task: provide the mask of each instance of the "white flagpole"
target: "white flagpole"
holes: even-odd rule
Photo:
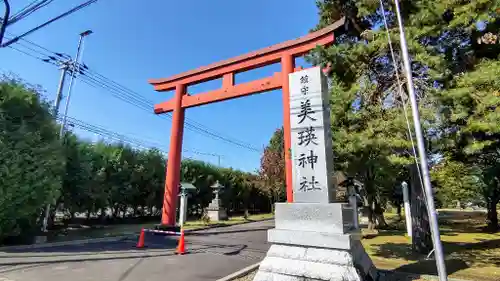
[[[431,185],[427,158],[420,121],[420,117],[414,88],[411,68],[407,44],[405,36],[403,24],[400,12],[399,2],[398,0],[394,0],[400,33],[400,42],[403,59],[405,74],[407,81],[407,86],[411,104],[415,133],[417,144],[424,187],[427,200],[430,224],[435,253],[436,265],[440,281],[447,281],[447,276],[445,264],[443,248],[441,243],[439,230],[436,210],[434,205],[433,192]]]

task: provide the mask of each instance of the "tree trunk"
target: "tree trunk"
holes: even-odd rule
[[[498,200],[495,200],[488,202],[488,208],[487,206],[488,212],[487,216],[488,218],[488,229],[492,231],[497,231],[499,228],[498,221],[497,206]]]
[[[105,208],[102,208],[100,209],[99,220],[101,223],[105,221]]]
[[[376,226],[376,220],[374,212],[372,208],[370,207],[367,208],[368,214],[368,229],[370,230],[374,230]]]
[[[488,197],[486,197],[487,207],[488,212],[487,216],[488,220],[488,229],[495,232],[498,231],[499,227],[498,222],[497,205],[500,200],[500,181],[496,177],[491,183],[490,187],[491,191]]]
[[[397,213],[399,220],[402,220],[402,208],[401,204],[397,204]]]
[[[56,203],[56,205],[51,207],[49,211],[49,215],[47,223],[47,229],[52,229],[55,223],[56,215],[59,204],[60,203]]]
[[[112,210],[112,215],[113,219],[117,218],[118,214],[119,214],[119,210],[118,206],[114,206],[116,207],[112,208],[113,212]]]
[[[372,198],[368,197],[367,202],[368,203],[366,207],[367,214],[368,220],[368,229],[370,230],[374,230],[376,227],[377,223],[376,213],[375,215],[374,206],[375,204]]]
[[[384,209],[381,207],[379,203],[375,201],[374,207],[375,205],[374,211],[374,215],[376,222],[376,227],[379,229],[387,228],[388,225],[387,224],[384,217],[383,212],[384,214]]]
[[[275,203],[277,202],[278,198],[278,194],[275,192],[274,191],[272,195],[271,206],[271,210],[274,215],[275,212]]]
[[[247,196],[246,195],[243,201],[244,218],[247,219],[248,219],[249,215],[249,205],[250,205],[249,201],[249,197]]]
[[[433,248],[430,228],[429,217],[426,204],[424,191],[420,181],[419,174],[414,163],[410,168],[410,175],[411,179],[410,190],[410,202],[412,221],[412,251],[423,254],[428,254]]]

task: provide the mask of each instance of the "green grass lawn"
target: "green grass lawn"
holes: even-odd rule
[[[49,242],[57,242],[75,240],[95,238],[112,237],[137,234],[143,228],[155,228],[153,227],[159,223],[145,223],[141,224],[119,224],[88,228],[68,229],[65,235],[57,235],[49,238]],[[241,216],[233,217],[226,221],[206,223],[200,220],[194,221],[187,221],[183,227],[187,230],[192,230],[206,227],[225,226],[243,223],[247,222],[263,220],[272,218],[274,214],[259,214],[255,215],[251,215],[246,219]]]
[[[500,280],[500,233],[486,233],[481,230],[485,225],[485,215],[477,212],[459,211],[446,211],[446,214],[440,211],[440,224],[441,238],[446,256],[446,264],[449,276],[453,278],[477,281],[489,281]],[[424,256],[414,254],[411,250],[411,240],[403,230],[382,230],[375,234],[364,231],[364,238],[362,242],[367,252],[371,257],[377,268],[423,274],[437,275],[435,264],[435,260],[425,260]],[[404,229],[403,222],[396,222],[396,217],[393,217],[392,225],[397,225],[397,229]]]

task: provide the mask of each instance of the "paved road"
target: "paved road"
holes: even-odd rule
[[[41,280],[62,281],[82,281],[86,280],[113,281],[162,281],[166,280],[179,281],[192,281],[215,280],[261,260],[265,255],[269,246],[267,242],[267,230],[273,227],[274,221],[266,221],[194,232],[186,236],[187,255],[177,256],[174,252],[177,242],[174,237],[146,236],[146,249],[142,250],[135,249],[135,241],[124,241],[34,249],[5,252],[0,252],[0,271],[0,281],[37,281]],[[18,264],[4,265],[7,263],[16,263]]]

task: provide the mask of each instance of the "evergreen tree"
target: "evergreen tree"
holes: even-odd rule
[[[317,65],[330,66],[331,86],[331,110],[335,168],[345,172],[363,183],[366,191],[365,203],[368,213],[370,228],[377,226],[383,227],[386,223],[383,217],[384,206],[392,197],[394,187],[398,185],[397,180],[410,163],[414,163],[412,145],[409,138],[408,122],[412,125],[410,111],[404,112],[404,104],[409,103],[405,87],[400,93],[396,71],[399,71],[399,83],[405,83],[402,66],[394,14],[386,7],[386,16],[391,37],[394,48],[395,62],[393,62],[382,15],[377,1],[348,1],[326,0],[317,2],[320,12],[320,23],[318,27],[331,23],[340,16],[345,16],[349,23],[345,32],[337,35],[336,45],[326,48],[319,48],[310,56],[310,60]],[[425,121],[425,130],[435,125],[435,111],[433,95],[433,82],[438,69],[442,68],[442,61],[433,53],[423,47],[415,40],[410,40],[409,49],[414,54],[412,68],[422,117]],[[331,7],[339,7],[332,14]]]
[[[24,83],[18,79],[4,78],[0,83],[0,235],[0,239],[10,236],[24,235],[29,236],[41,225],[38,219],[42,213],[43,207],[48,203],[53,204],[60,192],[60,178],[64,164],[62,150],[57,137],[58,128],[50,113],[50,107],[41,99],[39,90]]]
[[[495,81],[498,56],[499,1],[440,1],[434,2],[419,0],[415,1],[400,1],[411,60],[411,67],[428,150],[433,154],[445,155],[447,159],[478,166],[488,187],[483,191],[490,206],[490,220],[494,220],[496,213],[493,209],[500,198],[497,188],[498,155],[494,140],[498,140],[497,121],[498,111],[496,94],[499,88]],[[328,48],[318,48],[310,58],[313,63],[330,67],[332,82],[332,124],[336,167],[353,175],[365,183],[368,192],[372,198],[368,198],[372,212],[377,212],[373,206],[382,205],[385,192],[393,183],[382,175],[396,174],[411,163],[411,151],[406,133],[401,104],[407,101],[406,88],[399,96],[395,73],[396,69],[402,70],[400,61],[398,31],[391,3],[385,3],[385,14],[395,50],[395,69],[389,50],[384,28],[384,23],[378,1],[323,0],[318,2],[320,21],[316,28],[322,28],[345,15],[347,22],[346,29],[336,35],[336,44]],[[444,171],[452,172],[453,168]]]

